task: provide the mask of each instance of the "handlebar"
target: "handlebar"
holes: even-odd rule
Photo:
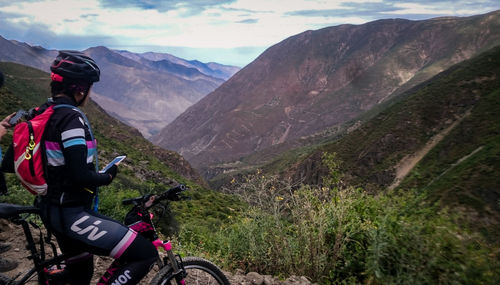
[[[187,189],[186,185],[180,184],[172,188],[171,188],[160,194],[146,194],[142,196],[134,198],[126,199],[122,200],[122,205],[131,205],[129,204],[138,205],[144,205],[148,208],[162,201],[162,200],[177,201],[185,198],[179,194]],[[150,201],[152,202],[148,205],[145,204]]]

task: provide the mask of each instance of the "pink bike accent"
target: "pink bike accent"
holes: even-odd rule
[[[154,230],[151,224],[144,222],[139,222],[130,226],[131,229],[137,232],[142,232],[147,231]]]
[[[172,245],[170,241],[169,241],[165,243],[162,240],[158,239],[152,242],[154,246],[158,249],[158,248],[162,248],[166,251],[171,251],[172,249]]]

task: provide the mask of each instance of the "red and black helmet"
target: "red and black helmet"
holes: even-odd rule
[[[91,83],[99,81],[100,77],[100,70],[94,60],[81,52],[77,51],[63,50],[65,51],[60,51],[50,68],[52,72],[51,77],[53,81],[57,81],[62,82],[66,78],[72,80],[82,80]]]

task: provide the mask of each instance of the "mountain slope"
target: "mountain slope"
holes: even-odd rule
[[[221,163],[239,159],[255,152],[341,125],[391,98],[396,96],[454,64],[470,57],[500,42],[500,10],[489,14],[465,18],[441,18],[422,21],[413,21],[397,19],[377,21],[361,25],[343,25],[315,31],[308,31],[290,38],[268,49],[254,61],[213,92],[188,109],[157,135],[153,137],[153,142],[163,147],[178,151],[198,169],[208,168]],[[172,133],[182,134],[174,137],[167,135]],[[209,169],[202,174],[208,177]]]
[[[235,74],[241,68],[233,66],[229,66],[211,62],[209,63],[203,63],[199,61],[195,60],[190,61],[182,59],[166,53],[162,53],[148,52],[139,54],[126,51],[116,51],[124,56],[140,62],[146,60],[152,62],[167,62],[178,67],[179,68],[183,67],[187,70],[191,69],[195,69],[204,74],[209,76],[226,80]]]
[[[137,128],[147,137],[159,130],[184,110],[221,84],[222,80],[209,77],[200,73],[199,78],[187,79],[181,75],[150,68],[146,65],[122,56],[104,47],[97,47],[84,51],[95,59],[101,69],[101,80],[94,85],[95,97],[96,102],[115,116],[128,124]]]
[[[198,63],[201,67],[197,68],[188,61],[169,55],[157,54],[157,58],[164,56],[162,60],[150,60],[133,53],[125,51],[112,51],[104,47],[95,47],[84,51],[95,58],[102,72],[102,80],[94,85],[95,101],[116,118],[140,130],[145,137],[149,137],[165,126],[188,107],[223,83],[225,79],[211,76],[211,74],[219,74],[221,69],[224,76],[229,76],[231,70],[236,72],[235,67],[217,65],[211,69],[208,64]],[[58,51],[31,46],[29,44],[6,40],[0,36],[0,61],[14,62],[37,68],[44,71],[49,71],[50,64],[57,55]],[[168,60],[175,60],[175,63]]]
[[[178,183],[185,183],[190,189],[185,194],[193,199],[186,201],[178,201],[167,206],[167,211],[165,216],[155,212],[161,232],[166,236],[173,236],[177,227],[180,231],[184,230],[195,236],[203,236],[212,234],[221,224],[228,223],[231,217],[238,216],[245,206],[237,198],[207,189],[203,180],[191,166],[177,153],[165,150],[153,145],[141,136],[137,130],[126,125],[108,115],[101,107],[91,101],[87,107],[81,109],[89,116],[98,145],[99,157],[101,167],[117,155],[128,155],[119,167],[119,172],[112,184],[100,188],[100,212],[121,221],[130,207],[121,205],[121,199],[136,197],[148,193],[159,193]],[[49,96],[50,75],[36,69],[12,63],[0,63],[0,68],[6,76],[5,84],[0,90],[0,118],[20,108],[27,110],[32,107],[43,103]],[[9,173],[7,177],[9,189],[9,195],[0,197],[0,201],[5,202],[28,205],[33,203],[33,196],[21,186],[15,175]],[[3,137],[1,143],[4,150],[11,141],[11,133]],[[174,213],[178,220],[174,219]]]
[[[165,183],[176,180],[191,180],[203,185],[204,181],[197,173],[181,156],[174,152],[161,149],[154,146],[142,137],[136,129],[127,126],[110,116],[94,102],[90,101],[90,105],[82,109],[88,114],[96,136],[99,142],[100,156],[100,161],[110,161],[114,156],[125,153],[128,157],[123,170],[128,169],[132,170],[138,180],[142,181],[155,177],[158,183]],[[3,117],[21,108],[27,110],[44,102],[50,96],[49,91],[50,76],[46,73],[24,66],[12,63],[0,63],[0,67],[6,78],[6,86],[1,89],[0,114]],[[156,164],[161,171],[152,171],[144,164],[145,160],[150,164]],[[1,142],[11,141],[8,137]]]
[[[0,36],[0,61],[5,61],[14,62],[39,69],[48,72],[53,59],[57,56],[58,52],[53,50],[47,50],[41,47],[37,47],[31,46],[27,44],[12,40],[10,41]]]
[[[321,161],[323,152],[336,153],[347,182],[361,187],[369,191],[379,191],[389,187],[407,190],[412,189],[425,190],[435,199],[439,200],[445,205],[464,208],[473,213],[472,218],[483,217],[482,222],[493,223],[492,218],[500,215],[500,187],[498,180],[500,173],[500,118],[498,114],[500,104],[500,45],[491,50],[455,66],[409,91],[381,113],[340,139],[323,145],[289,169],[287,173],[297,181],[315,184],[322,183],[322,179],[327,172]],[[270,172],[277,170],[277,160],[274,165],[268,165],[266,169]]]

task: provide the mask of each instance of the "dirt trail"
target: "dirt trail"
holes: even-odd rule
[[[425,144],[423,148],[412,154],[406,156],[397,164],[395,168],[396,176],[393,182],[389,187],[389,189],[393,189],[397,187],[401,182],[409,173],[424,156],[440,142],[465,118],[471,114],[471,110],[468,110],[464,115],[460,117],[456,120],[449,126],[440,132],[435,135]]]
[[[1,257],[16,260],[19,264],[17,268],[9,272],[1,273],[13,278],[18,275],[27,272],[32,266],[32,261],[27,259],[29,252],[25,249],[26,244],[24,234],[22,228],[5,220],[0,219],[0,241],[8,242],[12,245],[12,249],[2,254]],[[228,272],[224,272],[232,285],[251,285],[256,284],[279,285],[315,285],[306,278],[298,276],[291,276],[287,279],[283,280],[267,275],[263,275],[253,272],[247,274],[239,270],[234,273]],[[113,258],[96,256],[94,258],[95,269],[93,278],[91,284],[97,284],[98,280],[111,263]],[[156,265],[153,269],[139,284],[144,285],[149,284],[157,271]],[[31,228],[36,242],[40,233]],[[31,281],[26,284],[38,284],[36,277]],[[45,250],[50,250],[47,246]]]

